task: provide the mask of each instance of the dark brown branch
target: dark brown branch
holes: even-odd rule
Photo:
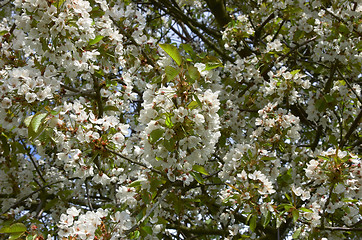
[[[261,33],[266,24],[272,20],[275,16],[275,14],[273,13],[270,15],[269,15],[267,19],[265,19],[263,23],[257,26],[256,30],[255,28],[254,39],[254,44],[256,44],[259,40],[261,36]],[[251,21],[251,19],[248,20]]]
[[[361,123],[362,115],[362,110],[361,108],[360,112],[353,122],[347,133],[341,142],[340,141],[339,147],[341,148],[345,147],[344,146],[347,142],[352,134],[357,128],[360,123]]]
[[[205,0],[211,12],[214,16],[216,21],[221,28],[224,28],[231,20],[231,19],[226,9],[225,3],[224,0]]]
[[[334,76],[334,74],[337,68],[337,64],[336,62],[331,64],[329,77],[325,85],[324,92],[326,94],[327,94],[331,91],[330,90],[332,87]]]
[[[171,25],[170,28],[171,30],[177,34],[180,38],[186,42],[188,42],[192,39],[189,39],[186,37]]]
[[[281,30],[286,21],[284,18],[280,25],[277,31],[271,41],[273,42],[277,37],[279,34],[279,33]]]

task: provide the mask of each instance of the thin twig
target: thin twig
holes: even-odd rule
[[[45,185],[42,187],[34,191],[23,197],[19,200],[9,207],[4,211],[2,211],[4,212],[0,214],[3,215],[9,211],[11,209],[18,206],[18,205],[26,199],[30,197],[36,193],[45,189],[46,188],[58,183],[63,182],[63,180],[58,180],[60,181],[56,181],[56,182]]]
[[[339,68],[336,68],[337,71],[341,78],[345,81],[347,85],[350,89],[356,96],[360,103],[362,104],[362,100],[361,96],[357,94],[357,93],[350,83],[344,76],[341,72]]]
[[[157,206],[162,202],[169,192],[169,188],[167,189],[165,189],[163,193],[158,200],[146,214],[139,222],[130,229],[126,231],[125,232],[126,236],[127,235],[135,230],[150,216]]]
[[[114,151],[108,148],[106,148],[109,152],[122,158],[123,159],[124,159],[131,163],[136,165],[141,166],[151,171],[152,172],[154,172],[163,176],[166,176],[166,174],[158,170],[151,168],[147,167],[145,164],[138,162],[137,162],[126,157],[121,154]]]
[[[42,175],[42,174],[39,169],[32,156],[31,153],[30,153],[28,148],[25,144],[21,138],[20,141],[24,148],[27,152],[27,154],[29,157],[33,165],[41,179],[45,184],[46,182],[46,181]]]

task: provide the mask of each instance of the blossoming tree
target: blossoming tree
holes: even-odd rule
[[[2,0],[0,4],[0,105],[0,238],[21,239],[231,239],[358,239],[362,230],[362,198],[361,133],[362,5],[360,1],[346,0],[144,0]]]

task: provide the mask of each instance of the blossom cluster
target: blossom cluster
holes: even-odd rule
[[[180,101],[181,99],[176,97],[178,91],[176,87],[169,86],[157,89],[155,86],[150,85],[144,94],[144,108],[141,112],[140,121],[146,125],[145,130],[145,135],[143,140],[144,150],[144,161],[152,166],[161,168],[168,171],[170,179],[175,180],[176,171],[187,172],[192,170],[193,165],[198,164],[202,165],[207,162],[212,153],[220,135],[219,130],[220,123],[218,113],[219,108],[218,93],[207,89],[205,92],[197,91],[194,96],[185,96],[192,99],[186,104]]]

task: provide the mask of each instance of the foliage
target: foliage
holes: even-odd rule
[[[0,238],[19,239],[298,239],[360,239],[362,226],[361,108],[362,30],[362,3],[350,0],[269,1],[197,0],[18,0],[0,2],[0,39]]]

